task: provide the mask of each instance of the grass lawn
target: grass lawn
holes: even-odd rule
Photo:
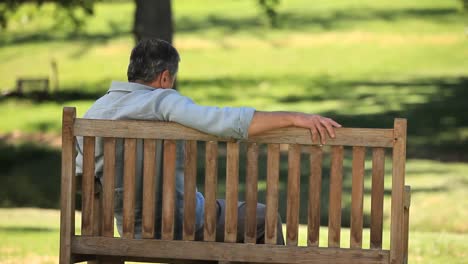
[[[248,105],[261,110],[284,110],[313,112],[333,117],[344,125],[356,127],[392,127],[394,117],[408,117],[408,150],[407,183],[413,187],[410,230],[410,263],[466,263],[468,249],[468,174],[468,119],[467,115],[468,71],[467,15],[461,11],[461,1],[428,0],[408,1],[401,0],[387,1],[317,1],[312,4],[307,0],[281,1],[279,16],[282,25],[276,29],[268,28],[253,0],[226,1],[206,0],[201,5],[198,1],[178,0],[173,2],[176,29],[175,44],[182,57],[178,79],[179,91],[203,105],[237,106]],[[73,32],[65,20],[58,19],[52,5],[44,4],[38,12],[30,5],[23,6],[12,19],[7,29],[0,32],[0,91],[13,90],[16,78],[49,76],[52,59],[58,64],[59,86],[46,98],[28,95],[24,98],[0,96],[0,183],[0,207],[33,206],[58,208],[59,151],[56,144],[61,125],[61,110],[64,105],[76,106],[80,117],[97,97],[105,93],[111,80],[125,80],[129,53],[134,43],[130,32],[134,8],[133,1],[113,3],[100,3],[95,6],[95,16],[88,18],[85,27],[80,32]],[[11,209],[0,209],[0,263],[56,263],[58,251],[58,211],[50,209]],[[347,241],[349,230],[343,229],[343,241]],[[391,167],[387,166],[386,176],[391,175]],[[388,220],[384,236],[388,240]],[[326,237],[321,238],[326,246]]]

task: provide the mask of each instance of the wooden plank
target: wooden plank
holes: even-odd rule
[[[250,243],[255,244],[257,239],[257,233],[256,235],[257,225],[257,210],[258,194],[258,159],[259,151],[257,143],[249,143],[247,149],[247,161],[246,168],[247,166],[246,187],[246,219],[245,228],[244,243]]]
[[[136,138],[126,138],[124,141],[124,184],[123,203],[123,226],[122,226],[124,238],[134,238],[135,218],[135,189],[136,167]]]
[[[83,137],[83,165],[82,188],[82,227],[82,235],[89,236],[93,235],[94,217],[94,195],[95,173],[95,137]]]
[[[404,208],[409,208],[411,203],[411,186],[405,185],[405,190],[404,188],[405,193],[404,202]]]
[[[288,180],[287,203],[287,245],[297,246],[298,240],[299,214],[300,196],[300,172],[301,150],[301,146],[296,144],[289,144],[288,163]]]
[[[331,168],[330,183],[329,206],[329,214],[328,237],[328,247],[340,247],[341,218],[342,181],[343,173],[343,146],[332,146],[332,155]]]
[[[96,236],[100,236],[102,233],[102,206],[103,208],[102,199],[102,193],[101,184],[97,181],[95,181],[95,186],[94,188],[95,192],[93,196],[94,207],[93,218],[93,224],[92,235]]]
[[[384,194],[384,183],[385,161],[385,148],[373,148],[372,163],[372,181],[371,202],[371,206],[370,247],[373,249],[382,249],[383,216]]]
[[[74,121],[76,116],[76,112],[75,108],[67,107],[63,107],[62,126],[62,145],[61,168],[61,196],[60,200],[61,204],[60,225],[60,247],[59,260],[61,264],[69,264],[73,262],[73,257],[71,249],[72,238],[75,234],[75,183],[76,179],[75,174],[75,152]]]
[[[350,247],[353,248],[362,248],[363,215],[363,197],[364,183],[365,151],[365,147],[353,147],[352,175],[352,187],[351,222]]]
[[[101,257],[100,260],[101,262],[106,264],[110,263],[114,264],[119,263],[124,263],[124,261],[136,262],[140,263],[141,262],[148,263],[146,262],[155,263],[160,263],[181,264],[219,264],[218,262],[212,261],[199,261],[195,260],[177,259],[169,259],[155,258],[133,257],[104,257],[106,258]],[[107,262],[103,262],[103,258],[105,261]]]
[[[183,234],[183,240],[195,240],[195,230],[196,210],[195,212],[196,204],[196,191],[197,157],[197,141],[186,141],[185,146],[185,160],[184,183],[184,211]]]
[[[178,139],[208,141],[231,141],[231,138],[221,138],[201,132],[191,128],[185,127],[179,124],[168,122],[142,121],[132,120],[103,120],[77,119],[74,126],[76,135],[85,136],[114,137],[126,137],[130,135],[137,138],[155,138],[154,131],[158,131],[158,138],[165,139]],[[335,128],[336,138],[327,138],[327,145],[365,146],[372,147],[393,147],[393,129],[342,128]],[[279,143],[292,144],[317,145],[311,141],[310,130],[302,128],[289,127],[269,131],[255,136],[250,137],[245,141],[260,143]]]
[[[215,241],[216,237],[217,210],[216,199],[217,180],[218,168],[217,164],[218,146],[217,142],[214,141],[206,142],[205,157],[206,155],[205,162],[205,207],[204,230],[204,241]]]
[[[162,236],[161,236],[163,240],[170,240],[174,239],[174,228],[175,206],[175,184],[176,152],[176,142],[173,140],[165,140],[164,143],[163,183],[163,187],[162,220]]]
[[[391,223],[390,246],[390,264],[403,263],[404,244],[403,242],[404,236],[404,189],[406,154],[406,136],[407,124],[406,119],[395,119],[394,126],[394,137],[395,139],[393,151],[393,160],[392,191],[391,214]]]
[[[155,210],[156,198],[155,196],[157,187],[156,174],[156,140],[152,139],[144,139],[144,144],[143,177],[143,185],[142,208],[142,237],[147,239],[154,238],[155,228]]]
[[[86,237],[78,236],[73,238],[72,248],[74,253],[85,254],[103,254],[111,256],[143,257],[152,258],[173,259],[216,260],[221,261],[279,263],[302,263],[323,264],[327,263],[342,264],[381,264],[388,263],[389,252],[385,250],[348,249],[330,248],[306,247],[287,247],[280,245],[259,244],[254,246],[244,243],[228,243],[192,241],[172,241],[112,238],[98,237]]]
[[[102,220],[103,223],[102,228],[102,235],[108,237],[114,237],[114,203],[115,181],[115,167],[116,145],[116,138],[104,138],[104,157],[103,180],[103,190],[102,197],[103,201]]]
[[[308,207],[308,246],[318,247],[319,245],[320,216],[320,203],[322,180],[322,162],[323,152],[321,147],[315,146],[310,146],[310,164],[309,187],[309,191],[308,198],[309,202]]]
[[[411,187],[409,186],[405,186],[404,210],[404,247],[403,245],[404,251],[403,256],[404,260],[403,263],[408,263],[408,256],[409,236],[409,212],[410,208],[411,192]]]
[[[227,142],[227,153],[226,160],[227,158],[226,169],[226,210],[224,240],[226,242],[232,242],[232,243],[237,241],[237,233],[238,211],[238,192],[239,170],[239,142]]]
[[[279,144],[269,144],[267,148],[267,179],[266,202],[265,229],[265,244],[277,244],[277,223],[279,187],[279,175],[280,149]]]

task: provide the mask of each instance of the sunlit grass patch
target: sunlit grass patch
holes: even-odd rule
[[[0,105],[0,111],[3,115],[3,121],[0,129],[0,133],[7,133],[16,131],[29,132],[49,132],[58,133],[61,129],[61,122],[62,108],[67,105],[76,107],[81,114],[84,114],[85,110],[92,104],[92,101],[70,101],[65,103],[47,102],[36,103],[28,100],[9,99],[3,101]]]

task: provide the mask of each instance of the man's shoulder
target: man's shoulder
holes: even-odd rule
[[[169,100],[168,102],[175,102],[181,98],[185,98],[178,91],[170,89],[148,89],[142,86],[135,85],[131,83],[125,83],[121,82],[115,86],[113,81],[113,86],[101,97],[94,102],[84,115],[85,118],[102,119],[158,119],[163,118],[157,113],[157,109],[161,110],[160,107],[164,101]],[[163,105],[172,105],[172,103],[167,103]]]

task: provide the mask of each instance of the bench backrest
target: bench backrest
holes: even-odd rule
[[[174,123],[130,120],[95,120],[75,118],[75,109],[65,107],[63,113],[62,152],[62,183],[61,248],[60,257],[61,263],[68,263],[67,259],[93,255],[129,256],[135,258],[190,259],[252,261],[274,263],[330,263],[404,263],[406,243],[404,215],[406,136],[406,120],[396,118],[393,129],[338,128],[335,139],[328,138],[327,144],[331,149],[331,163],[329,184],[328,231],[328,248],[319,247],[320,216],[321,206],[322,166],[324,158],[323,147],[312,143],[309,130],[298,128],[289,128],[274,130],[246,140],[246,165],[245,198],[247,205],[245,244],[235,244],[237,229],[237,203],[239,199],[239,153],[243,148],[239,148],[239,142],[206,134]],[[174,240],[176,140],[183,140],[185,144],[185,181],[183,233],[184,244]],[[205,142],[205,182],[204,186],[205,208],[204,240],[209,242],[186,242],[194,240],[195,228],[195,194],[197,171],[197,144],[200,140]],[[124,139],[124,179],[123,238],[114,238],[114,187],[116,139]],[[350,235],[350,249],[340,248],[341,237],[344,145],[352,148],[352,177]],[[226,175],[225,190],[226,208],[225,243],[215,243],[217,177],[218,173],[218,142],[226,142]],[[256,250],[246,250],[256,242],[256,222],[255,213],[258,196],[259,171],[258,158],[264,143],[267,147],[266,205],[265,245],[256,245]],[[142,240],[134,240],[135,170],[137,138],[144,141]],[[154,208],[156,181],[154,177],[155,171],[156,139],[164,141],[162,223],[161,237],[163,242],[153,239],[155,230]],[[391,148],[393,152],[392,165],[390,250],[382,249],[385,148]],[[372,174],[370,224],[370,249],[362,249],[363,235],[363,209],[365,162],[366,148],[372,148]],[[76,187],[75,166],[75,148],[76,136],[83,136],[82,219],[81,236],[76,236],[74,220]],[[307,192],[307,214],[307,247],[298,247],[300,199],[301,152],[308,156],[309,184],[301,188]],[[104,182],[101,193],[100,203],[96,203],[94,165],[95,142],[97,137],[104,139]],[[287,204],[286,217],[286,246],[276,246],[278,199],[285,199]],[[279,190],[280,153],[286,149],[288,154],[287,197],[281,197]],[[125,251],[122,245],[119,240],[125,241]],[[203,250],[203,245],[209,246],[209,250]],[[308,257],[316,262],[306,262]]]

